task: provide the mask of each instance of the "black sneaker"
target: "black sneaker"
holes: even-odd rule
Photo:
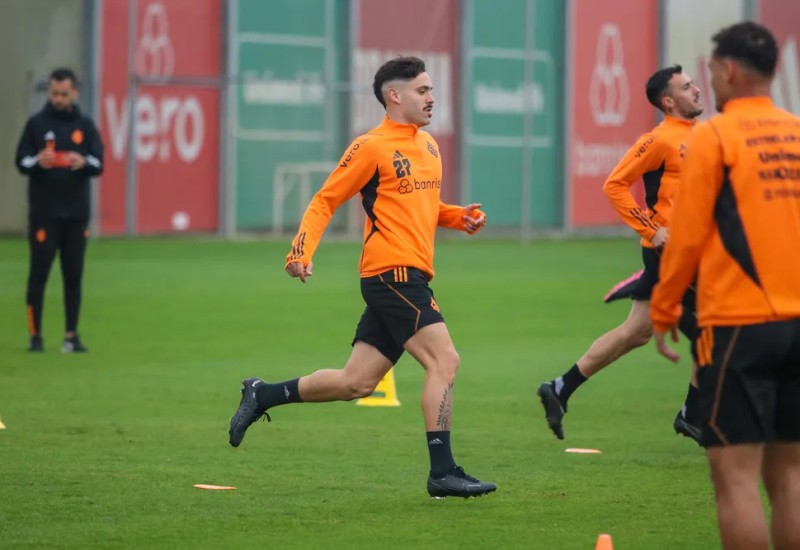
[[[475,478],[470,476],[459,466],[453,466],[449,473],[443,477],[438,479],[429,476],[427,483],[427,488],[429,496],[433,498],[439,499],[451,496],[467,498],[481,496],[495,491],[497,487],[494,483],[486,482],[482,482]]]
[[[251,424],[263,416],[269,421],[272,421],[265,409],[259,405],[256,396],[256,388],[260,385],[267,384],[259,378],[249,378],[242,381],[243,387],[241,390],[242,395],[239,406],[230,420],[229,437],[230,446],[238,447],[242,441],[246,431]]]
[[[676,417],[673,424],[676,433],[692,439],[699,445],[701,445],[701,437],[702,433],[701,429],[690,423],[679,413]]]
[[[80,340],[79,336],[76,334],[71,337],[65,338],[61,351],[64,353],[84,353],[90,351],[83,344]]]
[[[33,352],[44,352],[43,340],[40,335],[34,335],[30,337],[28,347],[28,351]]]
[[[562,424],[563,417],[566,412],[566,405],[563,405],[556,395],[552,382],[541,383],[536,392],[540,399],[540,401],[544,408],[546,419],[550,428],[558,439],[564,440],[564,434]]]

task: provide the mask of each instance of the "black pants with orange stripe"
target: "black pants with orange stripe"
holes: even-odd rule
[[[30,259],[26,298],[28,311],[29,331],[31,335],[41,334],[44,297],[45,288],[54,259],[58,251],[62,276],[66,331],[77,331],[81,300],[82,277],[87,240],[87,232],[88,222],[84,220],[67,220],[43,218],[29,216],[29,237]]]
[[[759,443],[774,441],[800,442],[800,318],[789,321],[779,321],[753,325],[703,328],[697,341],[697,350],[699,365],[698,378],[700,390],[698,407],[703,429],[703,445],[707,447],[736,444]]]
[[[425,274],[417,269],[406,267],[398,267],[375,276],[361,278],[361,293],[367,305],[357,327],[353,342],[362,341],[375,347],[395,365],[404,352],[404,345],[417,331],[425,326],[444,321]]]

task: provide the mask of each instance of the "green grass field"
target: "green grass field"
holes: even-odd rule
[[[279,381],[318,369],[343,366],[362,307],[357,278],[358,245],[325,241],[315,257],[315,275],[305,287],[283,273],[287,242],[228,242],[179,239],[103,240],[89,243],[81,333],[91,352],[85,356],[60,354],[63,319],[60,272],[55,264],[48,287],[44,322],[45,354],[28,354],[24,302],[28,246],[21,240],[0,240],[0,418],[8,427],[0,432],[0,548],[499,548],[592,549],[599,533],[611,533],[616,549],[706,549],[720,546],[705,456],[695,444],[674,434],[671,422],[685,395],[689,369],[685,341],[680,366],[668,364],[648,344],[586,383],[570,402],[565,441],[557,441],[548,430],[534,392],[539,382],[564,372],[599,334],[625,319],[629,305],[601,303],[606,288],[640,266],[636,240],[545,241],[528,244],[460,239],[439,242],[434,290],[462,358],[454,399],[453,442],[456,459],[470,474],[498,483],[499,491],[483,499],[434,501],[425,492],[428,462],[419,403],[423,370],[406,357],[396,367],[400,408],[363,408],[350,403],[294,405],[274,409],[271,423],[254,424],[240,449],[227,445],[227,422],[238,401],[241,378],[253,375]],[[194,489],[196,482],[237,486],[237,491],[215,492]],[[601,448],[603,455],[566,455],[566,447]]]

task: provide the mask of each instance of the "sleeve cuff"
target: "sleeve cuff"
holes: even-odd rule
[[[651,301],[651,310],[650,317],[654,332],[666,333],[678,325],[682,312],[682,305],[677,304],[671,315],[665,315],[662,311],[654,310]]]
[[[304,267],[308,267],[309,262],[303,258],[299,257],[293,258],[291,252],[286,258],[285,264],[284,268],[288,267],[289,264],[294,263],[301,263]]]
[[[668,332],[675,327],[675,324],[671,324],[660,322],[653,321],[652,323],[654,332],[659,333],[664,333]]]
[[[640,236],[646,240],[652,243],[652,240],[660,226],[656,226],[655,230],[649,228],[644,231],[640,232]]]

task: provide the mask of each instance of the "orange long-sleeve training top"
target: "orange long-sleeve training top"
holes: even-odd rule
[[[433,278],[434,239],[437,226],[465,230],[462,218],[466,211],[460,206],[441,203],[442,167],[438,145],[432,136],[415,125],[397,123],[386,117],[380,125],[355,139],[340,160],[339,164],[312,199],[306,210],[285,263],[298,262],[308,265],[335,210],[359,192],[366,215],[363,250],[359,264],[360,277],[373,276],[396,267],[412,267],[423,271],[429,279]],[[485,215],[476,209],[471,215],[475,217]]]
[[[621,218],[642,237],[642,246],[652,248],[651,240],[658,229],[663,226],[669,227],[672,208],[674,191],[683,169],[683,158],[694,123],[667,115],[664,120],[650,132],[642,135],[618,163],[603,185],[603,191]],[[646,206],[642,208],[629,190],[640,178],[644,182]]]
[[[700,326],[721,326],[744,325],[800,317],[800,118],[775,107],[767,96],[731,100],[725,105],[723,113],[697,126],[692,137],[671,226],[670,240],[661,261],[660,280],[652,295],[651,318],[656,329],[664,332],[678,323],[681,297],[697,272],[698,276],[698,322]]]

